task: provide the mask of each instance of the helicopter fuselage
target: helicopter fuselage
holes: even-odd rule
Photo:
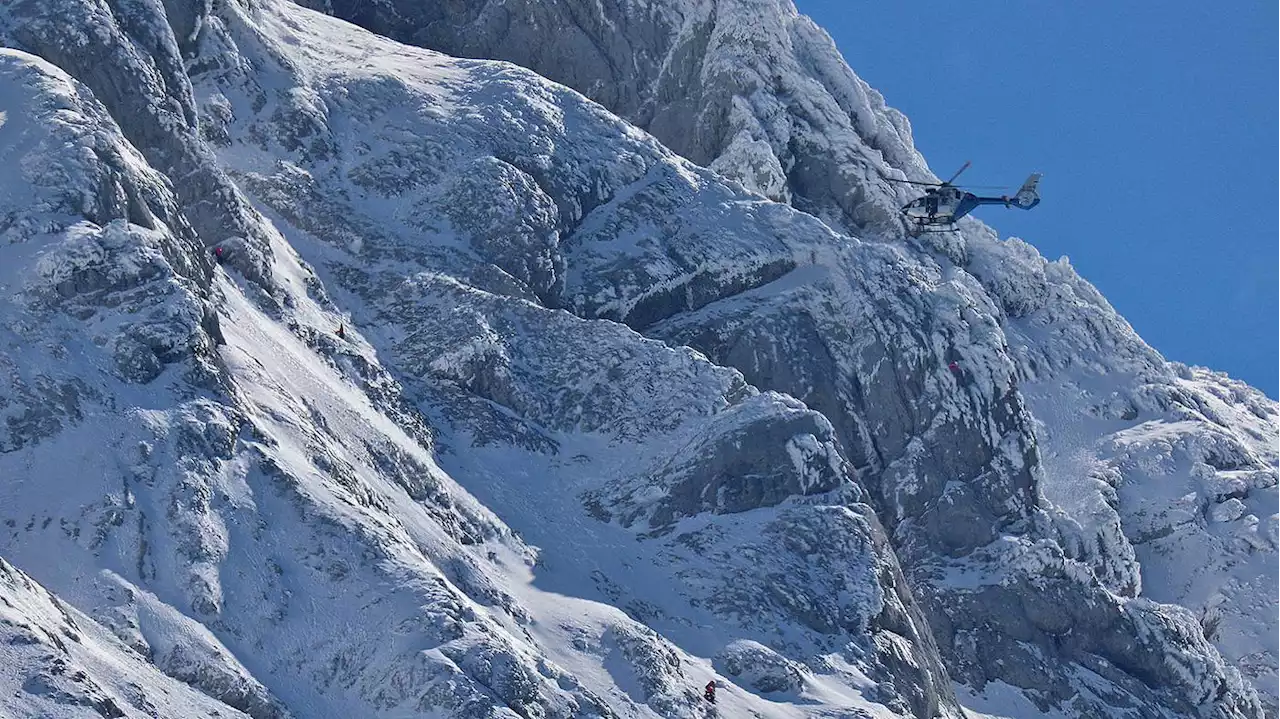
[[[952,187],[944,186],[927,190],[925,195],[914,200],[902,208],[902,214],[908,218],[924,224],[951,224],[966,215],[979,205],[974,194]]]
[[[1040,173],[1033,173],[1014,196],[983,197],[946,183],[926,190],[925,195],[910,202],[901,209],[902,214],[919,228],[930,226],[951,226],[981,205],[1001,205],[1027,210],[1039,205],[1040,199],[1037,189]]]

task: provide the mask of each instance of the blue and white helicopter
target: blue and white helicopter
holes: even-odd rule
[[[953,184],[957,177],[972,164],[967,162],[945,182],[924,182],[891,178],[884,179],[895,182],[925,186],[925,195],[910,202],[901,209],[901,213],[911,225],[911,236],[918,236],[923,233],[953,231],[957,221],[971,212],[979,206],[996,204],[1028,210],[1039,204],[1038,184],[1041,177],[1041,173],[1032,173],[1014,196],[985,197],[977,195]]]

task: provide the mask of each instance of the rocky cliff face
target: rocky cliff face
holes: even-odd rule
[[[126,102],[163,106],[167,83],[131,83],[106,60],[82,82],[36,55],[54,17],[91,17],[80,36],[85,56],[136,51],[136,68],[155,62],[144,48],[174,46],[162,8],[68,3],[63,8],[16,8],[3,16],[10,43],[2,97],[24,110],[2,128],[19,174],[8,186],[6,306],[5,553],[115,635],[122,653],[253,717],[316,716],[440,711],[453,716],[683,716],[706,713],[700,685],[721,673],[727,706],[768,714],[808,700],[836,711],[956,715],[958,710],[928,632],[874,512],[865,504],[829,421],[793,398],[756,391],[739,374],[611,323],[582,319],[537,303],[563,281],[564,260],[552,236],[559,212],[578,212],[629,181],[589,177],[594,158],[629,148],[618,174],[664,167],[724,187],[601,110],[528,74],[411,52],[284,4],[255,11],[234,5],[200,17],[199,53],[189,67],[201,113],[200,134],[169,126],[202,173],[176,172],[147,117],[110,110]],[[223,186],[222,220],[204,228],[186,220],[183,183],[211,178]],[[563,142],[571,157],[550,162],[491,126],[502,119]],[[439,160],[462,160],[439,184],[405,140],[435,137]],[[362,74],[359,57],[434,63],[420,75]],[[536,551],[453,480],[456,474],[544,546]],[[542,162],[555,199],[517,165],[524,156]],[[128,12],[142,13],[156,39],[119,24]],[[581,141],[551,119],[562,112],[583,124]],[[102,682],[105,706],[129,707],[117,689]],[[351,53],[349,67],[316,60],[334,51]],[[40,686],[23,680],[24,702],[37,701]],[[431,100],[452,102],[456,113],[440,113]],[[256,213],[244,186],[275,220]]]
[[[410,48],[284,1],[219,3],[65,0],[0,9],[7,119],[0,128],[17,174],[4,187],[3,395],[4,555],[117,637],[129,655],[251,717],[441,713],[451,716],[702,716],[701,684],[718,676],[722,710],[760,716],[960,716],[951,679],[973,690],[1011,686],[1041,708],[1079,716],[1261,716],[1275,697],[1255,692],[1275,673],[1275,574],[1276,404],[1237,382],[1166,363],[1070,268],[972,222],[958,236],[925,247],[899,237],[890,175],[927,176],[905,122],[847,69],[824,34],[785,3],[718,3],[338,4],[322,7],[389,36],[458,54],[511,59],[602,101],[604,108],[520,68]]]
[[[1143,594],[1143,566],[1151,578],[1145,594],[1186,604],[1203,617],[1234,617],[1237,639],[1218,645],[1265,687],[1276,675],[1259,650],[1261,633],[1242,607],[1255,603],[1243,586],[1226,598],[1170,566],[1190,559],[1196,568],[1221,579],[1214,566],[1224,554],[1265,552],[1268,568],[1276,548],[1266,537],[1275,482],[1274,426],[1260,399],[1241,401],[1256,409],[1241,423],[1225,421],[1207,408],[1228,391],[1182,376],[1138,338],[1112,308],[1065,264],[1048,264],[1027,243],[1000,241],[979,223],[966,223],[963,232],[904,254],[947,282],[947,301],[901,317],[901,324],[886,324],[883,297],[913,297],[912,291],[885,282],[891,271],[869,271],[848,284],[881,299],[881,309],[858,301],[858,291],[790,287],[784,297],[735,293],[730,302],[699,298],[659,315],[617,312],[616,301],[575,306],[617,317],[648,334],[694,346],[716,361],[740,369],[752,384],[797,395],[833,420],[927,600],[949,667],[968,684],[998,679],[1029,689],[1046,706],[1080,696],[1079,686],[1064,690],[1060,670],[1074,663],[1094,672],[1097,655],[1139,677],[1139,683],[1167,684],[1140,666],[1166,663],[1160,645],[1121,659],[1106,632],[1085,632],[1084,626],[1132,627],[1125,599]],[[910,125],[844,65],[828,37],[787,0],[737,1],[737,3],[463,3],[450,5],[327,2],[323,9],[388,35],[460,55],[512,60],[582,92],[652,133],[678,152],[773,200],[782,201],[864,237],[902,238],[891,212],[903,200],[885,177],[929,177],[910,141]],[[1209,488],[1208,499],[1197,482],[1152,485],[1152,476],[1117,458],[1115,445],[1152,434],[1175,446],[1227,445],[1230,457],[1243,458],[1215,468],[1185,450]],[[1006,601],[972,590],[951,565],[962,558],[968,575],[975,556],[1001,587],[1019,586]],[[1167,519],[1152,531],[1152,516],[1184,518],[1198,540],[1180,542],[1170,560],[1164,550],[1151,551],[1152,533],[1174,532]],[[1088,586],[1047,590],[1044,563],[1085,566]],[[1033,677],[1002,658],[1032,649],[1058,667]],[[1215,523],[1243,522],[1233,549],[1216,541],[1203,542]],[[1193,491],[1192,507],[1185,513],[1150,496]],[[1087,620],[1075,614],[1079,606],[1111,606],[1108,619]],[[1009,637],[1012,643],[991,642],[989,656],[966,636]],[[520,42],[520,37],[558,27],[551,42]],[[1188,618],[1161,620],[1187,626],[1190,644],[1204,645]],[[1189,692],[1193,705],[1218,691],[1206,686]],[[952,380],[939,367],[958,360],[964,373]],[[1193,470],[1162,470],[1156,484]],[[1076,421],[1076,411],[1104,421]]]
[[[5,691],[0,706],[7,716],[110,717],[230,717],[240,719],[247,716],[167,676],[98,623],[63,602],[4,560],[0,560],[0,635],[4,648],[0,665],[0,687]]]
[[[303,0],[304,4],[336,15],[393,38],[459,56],[491,58],[513,62],[573,88],[658,138],[674,151],[769,198],[791,204],[838,227],[883,232],[897,225],[898,187],[882,180],[886,170],[900,169],[914,177],[926,168],[912,146],[909,122],[849,69],[824,31],[798,12],[790,0],[666,0],[601,4],[581,0],[433,3],[410,0]]]

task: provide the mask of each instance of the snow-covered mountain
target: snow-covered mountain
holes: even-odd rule
[[[9,634],[0,707],[19,716],[94,711],[103,716],[712,716],[807,717],[1019,715],[1256,717],[1276,715],[1277,404],[1241,383],[1164,361],[1068,266],[972,221],[957,235],[925,245],[902,237],[892,176],[930,177],[905,121],[845,66],[827,36],[786,2],[477,3],[335,2],[318,7],[382,34],[282,0],[53,0],[0,6],[0,218],[0,557],[0,630]],[[721,685],[716,706],[700,698],[710,679]]]
[[[100,624],[59,600],[4,560],[0,560],[0,673],[0,709],[5,717],[221,717],[242,718],[247,716],[165,674]]]

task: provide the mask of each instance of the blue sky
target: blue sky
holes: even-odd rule
[[[962,179],[975,184],[1019,184],[1030,170],[1042,170],[1042,205],[1029,212],[983,207],[975,214],[1006,235],[1022,236],[1052,260],[1065,255],[1166,358],[1226,371],[1276,397],[1280,363],[1278,345],[1277,136],[1277,5],[1274,1],[1130,3],[1104,2],[871,2],[864,0],[796,0],[797,6],[829,31],[852,68],[911,119],[916,142],[937,175],[948,176],[967,159],[974,162]]]

